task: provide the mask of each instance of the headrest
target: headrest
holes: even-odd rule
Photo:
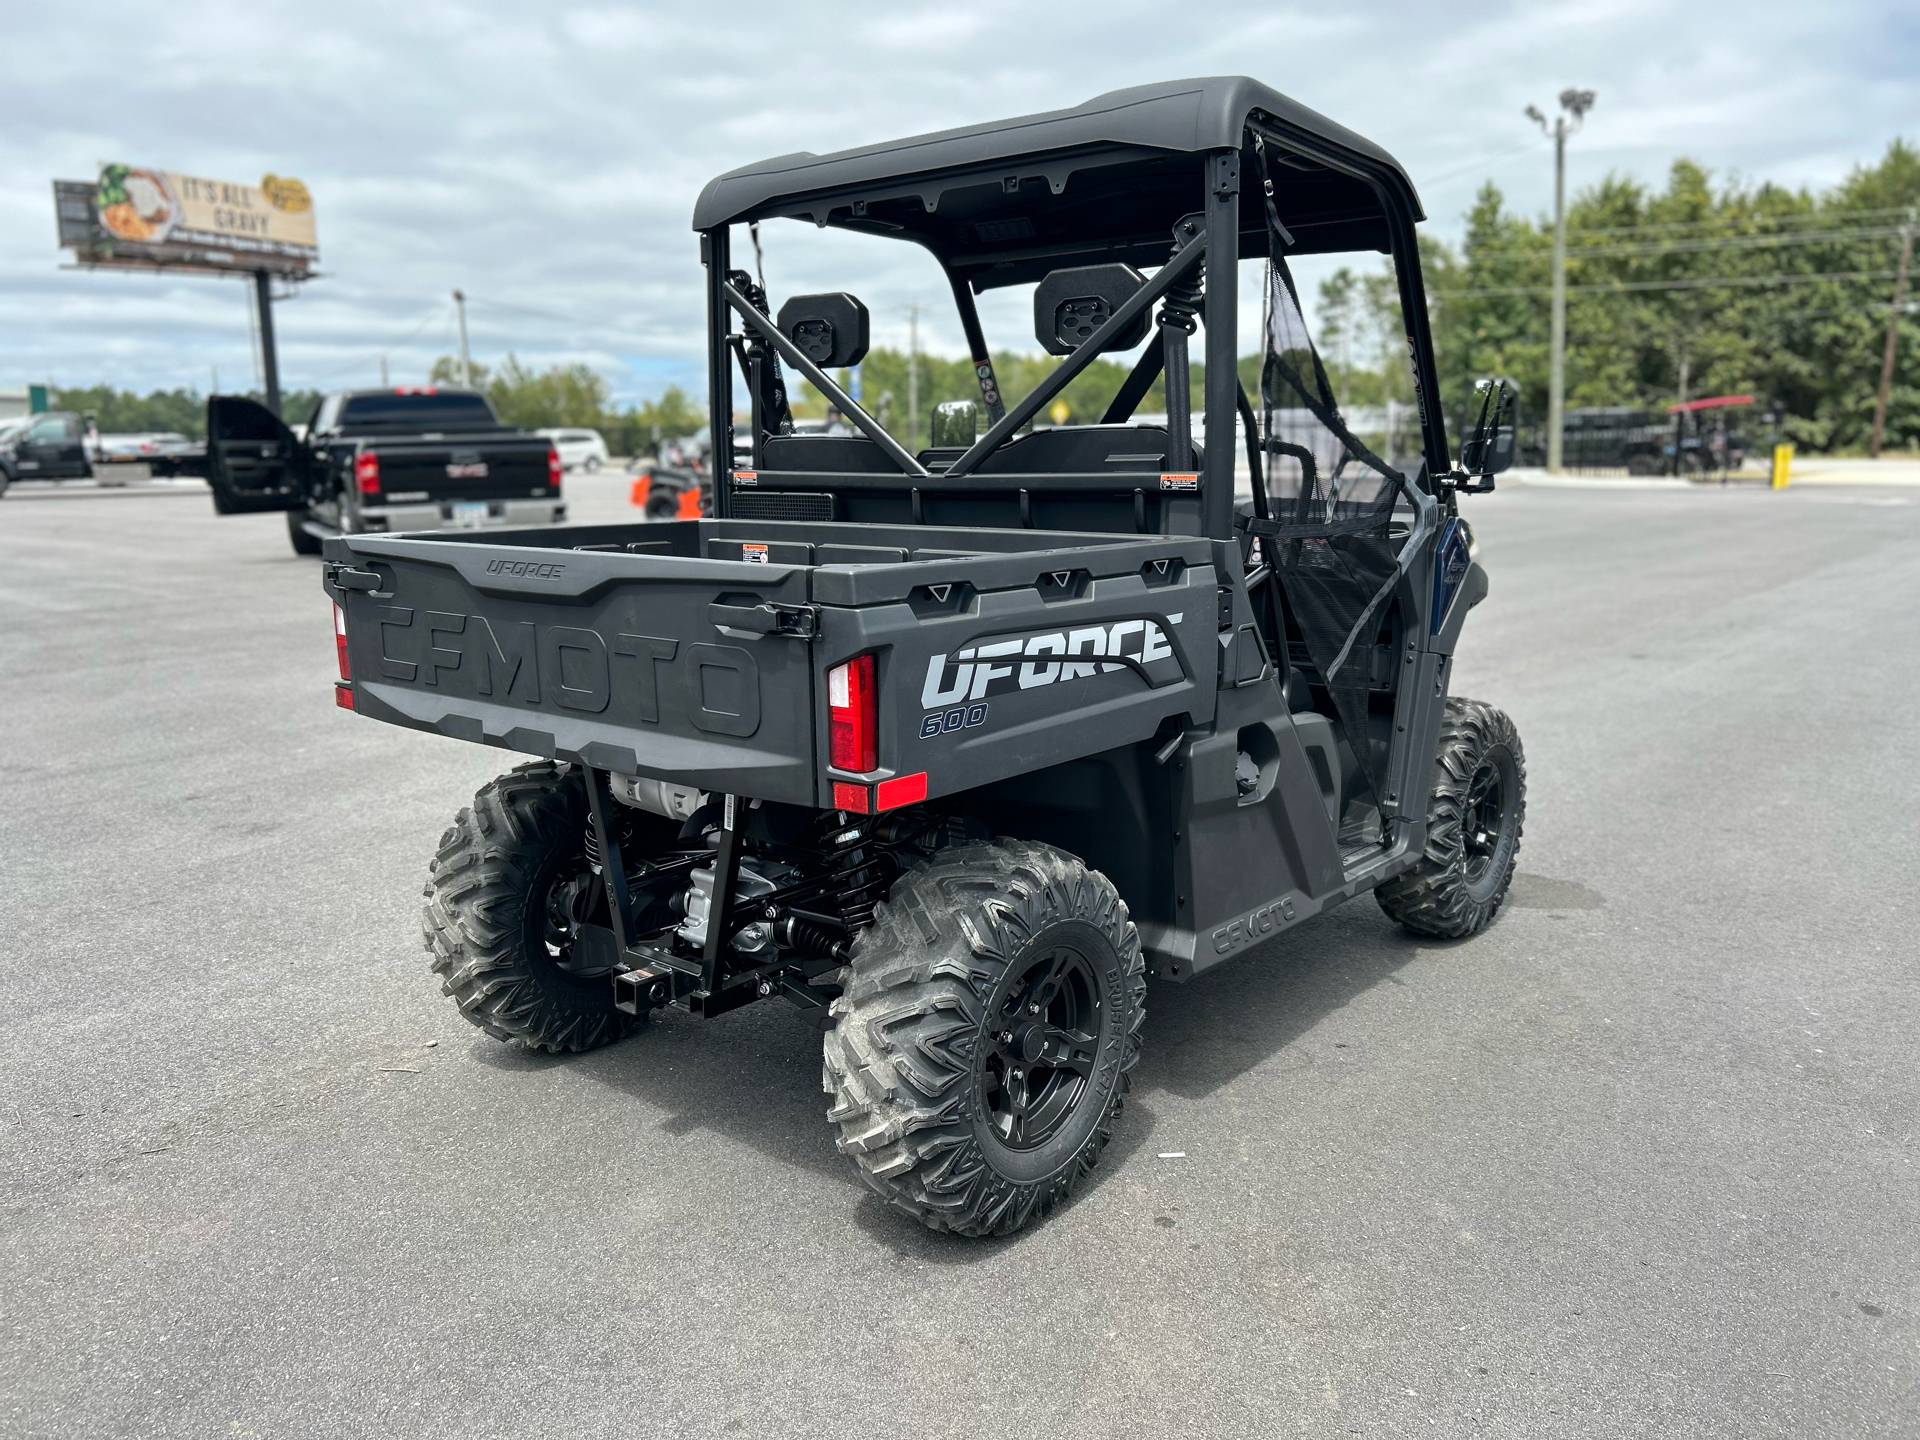
[[[781,307],[776,322],[779,328],[811,361],[825,369],[858,365],[869,349],[869,316],[866,307],[855,297],[844,292],[790,297]]]
[[[1145,283],[1141,273],[1125,263],[1094,266],[1053,271],[1040,282],[1035,291],[1035,336],[1050,354],[1065,355],[1079,348]],[[1107,349],[1114,350],[1131,349],[1145,338],[1149,318],[1144,310]]]

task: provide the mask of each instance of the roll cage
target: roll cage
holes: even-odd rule
[[[715,513],[728,517],[749,487],[764,515],[773,495],[801,491],[846,497],[838,518],[910,521],[957,523],[1116,529],[1234,537],[1234,418],[1250,414],[1238,380],[1238,267],[1203,264],[1209,255],[1267,258],[1277,235],[1287,255],[1373,249],[1394,256],[1427,476],[1450,468],[1415,234],[1423,213],[1406,172],[1380,148],[1249,78],[1177,81],[1110,93],[1078,107],[827,155],[789,155],[727,173],[706,186],[694,211],[706,273],[711,428],[715,456],[734,456],[735,367],[742,371],[752,399],[751,464],[714,488]],[[779,217],[920,243],[943,268],[967,339],[989,426],[960,453],[909,452],[778,329],[765,299],[731,263],[731,226]],[[1120,261],[1154,273],[1032,393],[1009,405],[1001,395],[974,295],[993,287],[1034,282],[1057,270]],[[1123,393],[1137,399],[1164,368],[1170,412],[1166,453],[1150,471],[1091,465],[1069,439],[1033,446],[1016,432],[1157,303],[1162,345],[1149,344]],[[776,431],[767,398],[778,390],[777,358],[808,378],[871,444],[811,445],[805,467],[787,468],[794,446]],[[1187,335],[1195,313],[1205,324],[1205,387],[1200,460],[1184,454]],[[1125,496],[1125,503],[1090,521],[1092,496]],[[1259,473],[1249,424],[1249,461]]]

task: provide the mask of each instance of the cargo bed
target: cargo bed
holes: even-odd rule
[[[884,808],[905,796],[935,798],[1154,736],[1172,716],[1199,725],[1211,720],[1223,665],[1265,664],[1222,641],[1220,586],[1238,563],[1236,548],[1200,538],[714,518],[680,523],[329,538],[326,588],[340,606],[350,674],[340,702],[372,718],[537,755],[754,798],[826,808]],[[865,653],[874,655],[880,716],[876,767],[835,771],[827,762],[827,671]]]

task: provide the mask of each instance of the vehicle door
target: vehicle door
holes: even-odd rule
[[[241,397],[213,396],[207,403],[207,475],[218,514],[298,510],[308,503],[309,450],[278,417],[261,404]]]
[[[90,473],[83,442],[83,434],[78,417],[69,415],[43,415],[30,423],[20,449],[21,469],[24,474],[35,477],[52,479],[84,476]]]

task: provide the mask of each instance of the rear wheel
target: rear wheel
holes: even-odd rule
[[[1420,935],[1457,939],[1477,933],[1491,923],[1503,901],[1515,868],[1525,814],[1525,757],[1516,728],[1506,713],[1476,700],[1447,699],[1429,804],[1426,848],[1418,865],[1381,885],[1374,893],[1383,910],[1402,926]]]
[[[586,1051],[622,1038],[640,1023],[614,1006],[610,966],[576,954],[575,936],[593,912],[600,888],[586,855],[587,801],[580,772],[550,760],[520,766],[482,788],[442,838],[427,885],[423,924],[431,968],[467,1019],[493,1036],[552,1053]]]
[[[1145,998],[1144,968],[1135,927],[1111,882],[1072,857],[1037,843],[1004,841],[955,847],[902,877],[856,945],[825,1047],[824,1083],[842,1149],[887,1202],[931,1228],[974,1236],[1010,1233],[1045,1215],[1068,1197],[1097,1161],[1113,1131],[1138,1053]]]
[[[305,510],[288,511],[286,517],[289,541],[296,555],[317,556],[322,553],[322,542],[307,531],[304,525],[309,516]]]

